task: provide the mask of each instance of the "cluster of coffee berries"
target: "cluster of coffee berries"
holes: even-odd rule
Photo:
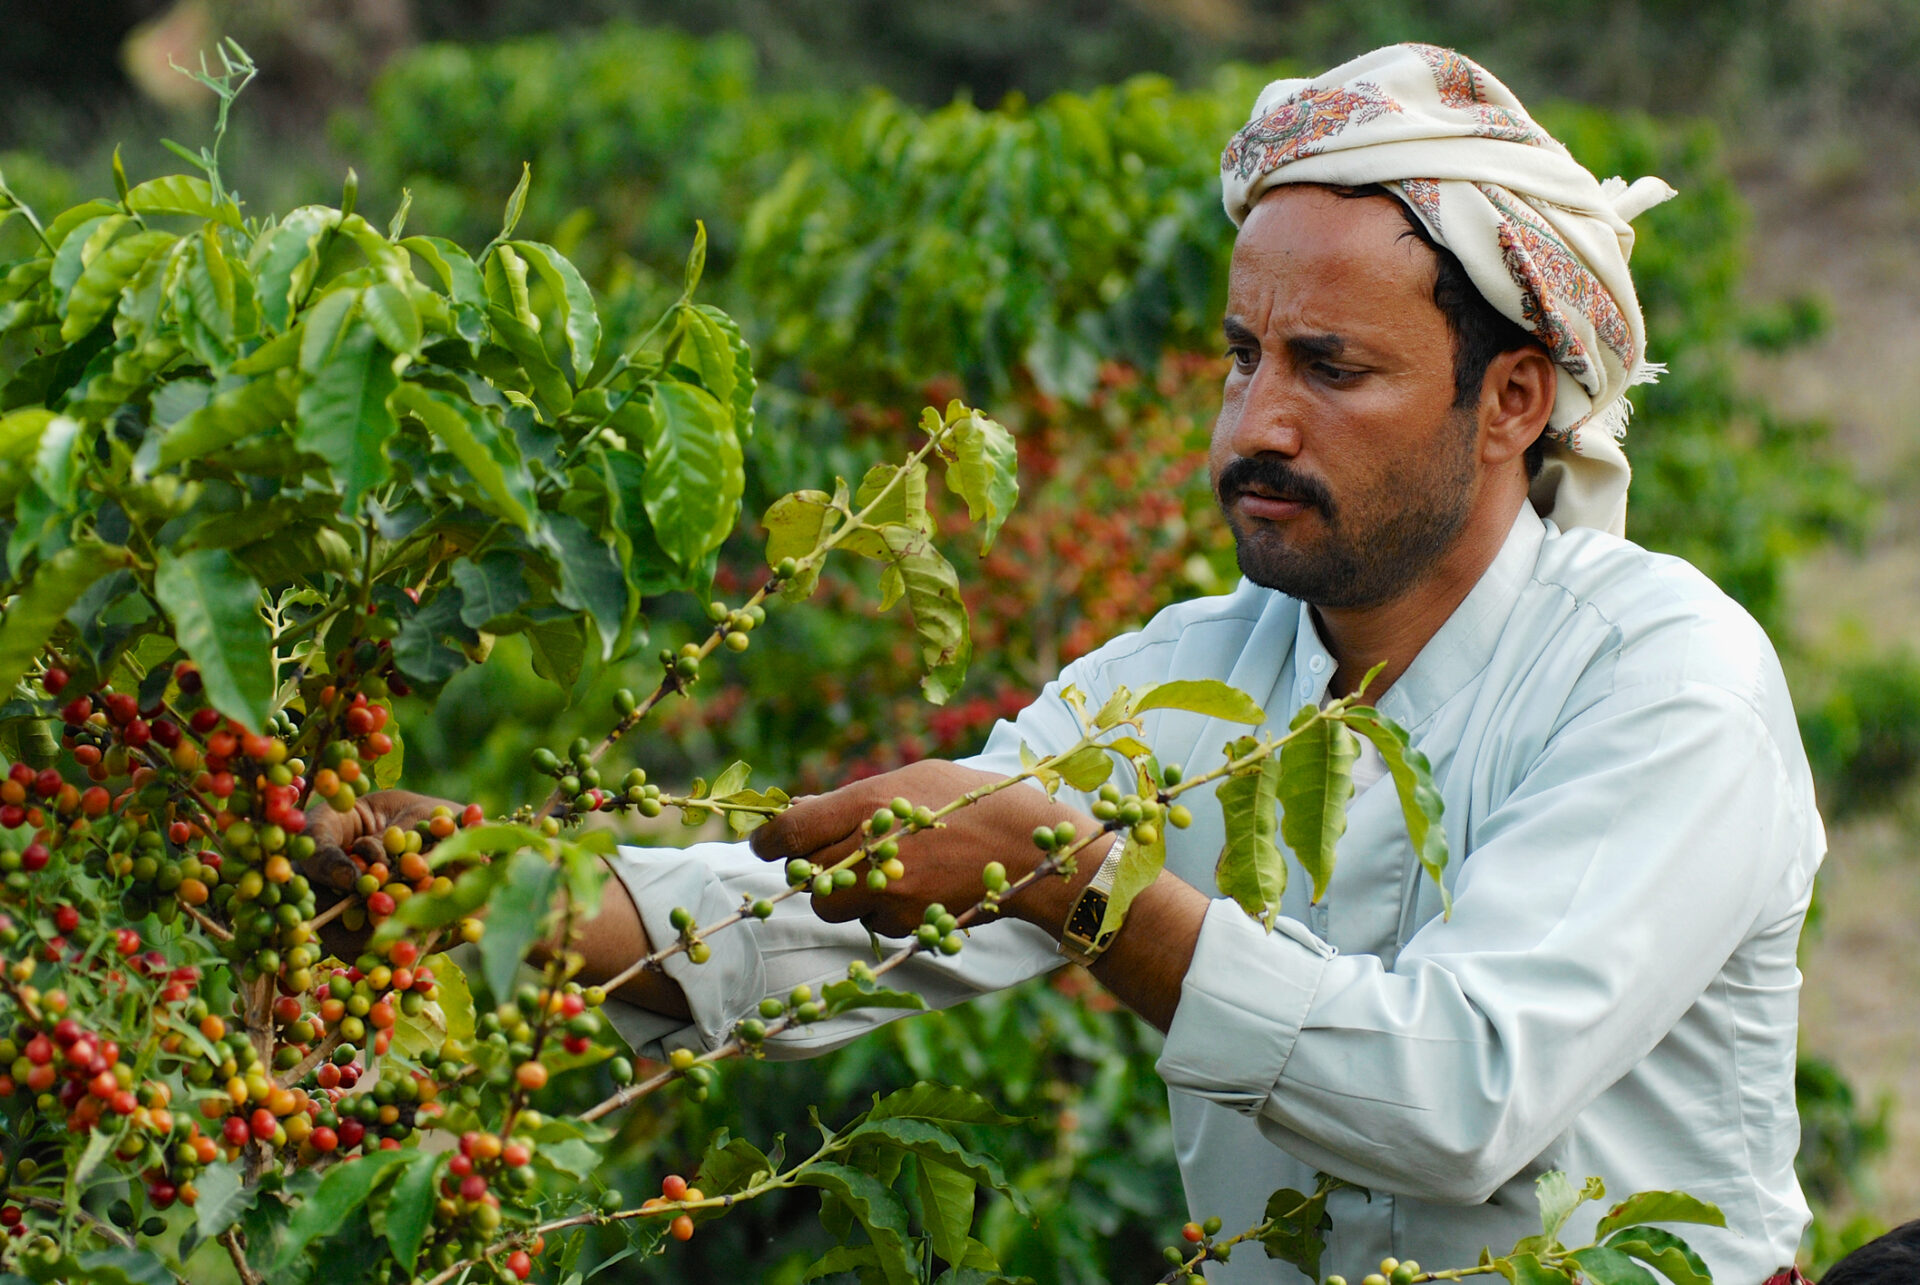
[[[669,925],[675,930],[689,960],[696,965],[706,963],[711,957],[711,947],[698,933],[696,922],[691,912],[684,907],[676,906],[669,911]]]
[[[1161,836],[1160,825],[1163,819],[1171,820],[1177,826],[1191,821],[1190,813],[1181,806],[1182,818],[1174,819],[1167,814],[1171,811],[1150,795],[1127,794],[1111,781],[1101,786],[1097,797],[1089,809],[1094,818],[1108,824],[1109,828],[1127,828],[1136,843],[1147,847],[1157,843]]]
[[[1064,821],[1052,826],[1042,826],[1035,829],[1032,834],[1032,841],[1039,850],[1046,853],[1052,853],[1070,848],[1078,838],[1077,829],[1071,822]]]
[[[706,1199],[705,1194],[697,1187],[691,1186],[686,1178],[678,1174],[669,1174],[662,1179],[660,1196],[650,1198],[642,1203],[641,1210],[648,1212],[700,1203]],[[692,1238],[695,1230],[694,1220],[689,1213],[680,1212],[671,1220],[668,1231],[673,1238],[683,1242]]]
[[[722,636],[723,645],[733,652],[744,652],[750,645],[749,635],[752,630],[765,623],[766,615],[764,608],[757,603],[738,609],[731,609],[719,602],[710,602],[707,607],[708,616]]]
[[[1204,1278],[1197,1270],[1191,1270],[1189,1264],[1204,1259],[1227,1261],[1230,1256],[1230,1247],[1224,1244],[1214,1245],[1211,1240],[1222,1230],[1222,1220],[1217,1217],[1210,1217],[1203,1222],[1189,1221],[1183,1227],[1181,1233],[1185,1246],[1171,1245],[1163,1248],[1162,1257],[1177,1270],[1170,1275],[1185,1285],[1205,1285]],[[1196,1257],[1192,1246],[1203,1246],[1202,1252]]]
[[[921,949],[934,950],[947,956],[957,955],[962,950],[965,940],[964,934],[958,929],[957,920],[941,903],[931,903],[925,908],[922,924],[916,929],[915,942]]]
[[[632,809],[649,818],[659,816],[663,810],[661,788],[649,783],[646,772],[638,766],[627,771],[616,789],[606,784],[593,761],[593,744],[584,736],[575,738],[564,758],[541,746],[531,752],[531,764],[536,771],[554,778],[556,790],[564,805],[560,812],[565,818],[596,811],[615,812]],[[615,693],[615,709],[629,715],[635,706],[632,693],[624,688]],[[557,824],[549,830],[557,833]]]
[[[559,1044],[569,1055],[587,1054],[605,1024],[595,1010],[605,1001],[605,990],[571,983],[552,993],[532,984],[521,985],[512,998],[477,1016],[474,1042],[449,1041],[439,1053],[440,1077],[450,1085],[458,1085],[456,1100],[466,1107],[479,1106],[483,1086],[510,1093],[534,1093],[546,1087],[551,1071],[543,1056],[550,1042]],[[631,1063],[626,1064],[627,1076],[631,1079]]]
[[[915,805],[903,797],[896,797],[884,808],[878,809],[862,826],[869,867],[866,878],[866,886],[873,891],[883,891],[890,882],[904,877],[906,870],[900,859],[898,841],[889,834],[898,827],[910,833],[929,828],[936,824],[934,812],[925,805]],[[820,896],[819,877],[815,875],[813,892]],[[837,871],[833,878],[836,887],[841,885]]]
[[[1413,1260],[1403,1260],[1390,1257],[1381,1260],[1378,1272],[1368,1274],[1363,1278],[1362,1285],[1411,1285],[1422,1277],[1420,1265]],[[1338,1275],[1330,1275],[1327,1280],[1327,1285],[1347,1285],[1345,1278]]]
[[[134,1068],[122,1060],[118,1043],[86,1028],[73,1016],[62,1016],[50,1023],[19,1022],[7,1038],[0,1038],[0,1064],[7,1068],[0,1076],[0,1097],[23,1091],[34,1096],[45,1113],[64,1112],[69,1130],[86,1133],[108,1116],[130,1117],[140,1113],[144,1119],[136,1127],[152,1129],[155,1124],[143,1096],[151,1100],[155,1091],[165,1089],[149,1081],[136,1087]],[[65,1010],[64,993],[52,991],[39,1006],[48,1012]],[[161,1133],[171,1129],[171,1118],[163,1112]]]
[[[444,1269],[465,1258],[479,1258],[487,1252],[506,1219],[502,1194],[511,1207],[533,1188],[538,1178],[533,1163],[538,1144],[531,1135],[544,1121],[536,1112],[521,1112],[507,1137],[493,1131],[469,1130],[460,1135],[457,1148],[446,1160],[433,1210],[433,1238],[423,1253],[434,1268]],[[509,1279],[525,1281],[531,1275],[533,1259],[545,1250],[544,1238],[535,1235],[527,1244],[498,1256],[492,1265]]]

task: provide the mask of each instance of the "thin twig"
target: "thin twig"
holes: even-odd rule
[[[246,1258],[237,1228],[230,1228],[218,1236],[219,1241],[226,1247],[243,1285],[264,1285],[264,1279],[252,1269]]]
[[[73,1215],[92,1229],[121,1247],[131,1249],[135,1247],[135,1242],[123,1232],[86,1210],[44,1197],[12,1194],[8,1198],[19,1204],[43,1212],[64,1216]]]
[[[233,940],[233,933],[222,926],[195,907],[183,901],[179,903],[188,915],[196,921],[204,931],[216,939],[225,942]]]

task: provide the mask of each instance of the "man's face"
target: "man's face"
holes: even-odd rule
[[[1235,536],[1240,569],[1252,581],[1322,607],[1365,607],[1392,600],[1416,582],[1452,544],[1467,519],[1479,478],[1477,417],[1472,408],[1454,409],[1453,348],[1446,320],[1432,300],[1437,263],[1389,197],[1348,198],[1317,186],[1289,185],[1272,190],[1254,207],[1239,233],[1232,258],[1225,328],[1232,364],[1208,455],[1215,492]]]

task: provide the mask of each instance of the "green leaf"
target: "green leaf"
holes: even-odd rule
[[[1495,1260],[1493,1266],[1513,1285],[1571,1285],[1573,1277],[1566,1272],[1543,1265],[1535,1255],[1530,1253],[1516,1253],[1508,1257]]]
[[[854,496],[852,506],[855,511],[865,513],[864,521],[872,528],[899,525],[930,535],[935,527],[927,507],[928,489],[927,469],[924,464],[916,462],[910,465],[876,464],[869,468]],[[882,538],[870,532],[861,532],[845,542],[844,547],[870,557],[883,558],[888,557],[888,547]],[[865,512],[871,504],[872,512]]]
[[[179,645],[201,671],[207,698],[212,707],[254,729],[264,728],[271,710],[275,679],[269,630],[258,610],[261,589],[225,549],[201,549],[178,553],[161,549],[154,577],[155,597],[172,620]]]
[[[115,1137],[109,1130],[96,1130],[90,1137],[80,1156],[71,1163],[66,1186],[69,1198],[76,1202],[89,1186],[88,1180],[114,1146]]]
[[[1337,843],[1347,826],[1347,806],[1353,794],[1353,767],[1360,753],[1357,739],[1340,721],[1318,717],[1318,710],[1303,710],[1293,723],[1295,734],[1280,750],[1281,835],[1312,879],[1312,901],[1321,900],[1334,870]]]
[[[594,365],[600,343],[601,327],[591,290],[575,266],[554,247],[540,242],[512,241],[510,246],[530,263],[548,286],[560,314],[564,333],[576,380],[584,380]]]
[[[190,251],[186,261],[185,282],[194,318],[224,342],[235,338],[238,299],[233,271],[216,230],[208,224]]]
[[[926,1007],[924,999],[915,993],[890,990],[866,978],[848,978],[824,985],[820,995],[830,1016],[861,1008],[890,1008],[920,1010]]]
[[[696,231],[694,240],[690,250],[685,269],[682,302],[689,300],[697,287],[704,271],[707,251],[707,237],[703,221],[696,221]]]
[[[1591,1177],[1579,1188],[1574,1187],[1569,1177],[1562,1171],[1554,1170],[1542,1174],[1536,1180],[1536,1192],[1541,1211],[1542,1233],[1549,1245],[1556,1243],[1560,1232],[1571,1215],[1582,1203],[1604,1197],[1604,1184],[1596,1177]]]
[[[1675,1223],[1704,1225],[1725,1228],[1725,1215],[1716,1206],[1683,1192],[1673,1191],[1646,1191],[1629,1196],[1601,1219],[1596,1230],[1596,1238],[1603,1238],[1620,1228],[1639,1223]]]
[[[417,309],[404,291],[388,282],[380,282],[366,288],[361,295],[361,313],[372,327],[381,344],[397,355],[412,355],[417,353],[422,343],[421,321]]]
[[[406,1158],[411,1153],[396,1150],[374,1152],[343,1163],[329,1171],[308,1199],[296,1206],[290,1219],[275,1264],[265,1272],[270,1278],[289,1272],[313,1240],[338,1229],[355,1213],[363,1207],[388,1167]]]
[[[879,1252],[870,1245],[849,1246],[837,1244],[809,1266],[801,1279],[803,1285],[825,1277],[858,1272],[865,1281],[867,1271],[879,1271]]]
[[[382,349],[371,324],[352,323],[299,396],[295,438],[300,448],[329,461],[340,493],[342,515],[356,515],[362,494],[387,479],[391,471],[384,447],[398,425],[386,401],[399,384],[390,358]]]
[[[1088,744],[1052,764],[1050,770],[1075,789],[1085,793],[1097,789],[1111,777],[1114,758],[1104,746]]]
[[[921,1157],[915,1168],[916,1187],[923,1212],[923,1221],[931,1238],[935,1254],[948,1263],[959,1263],[968,1253],[977,1186],[974,1179],[959,1169]]]
[[[320,245],[327,232],[339,222],[338,212],[323,206],[304,206],[292,211],[256,245],[253,257],[256,278],[255,287],[264,326],[274,331],[286,331],[293,319],[295,308],[315,279],[320,259]]]
[[[183,175],[169,175],[142,183],[132,188],[125,199],[126,207],[138,214],[183,215],[216,220],[236,228],[240,226],[239,212],[231,201],[216,202],[210,184],[204,179]]]
[[[1347,709],[1341,719],[1375,746],[1394,781],[1411,845],[1427,874],[1441,890],[1444,913],[1451,916],[1451,896],[1442,878],[1449,858],[1448,843],[1442,819],[1444,801],[1433,780],[1431,765],[1423,753],[1412,747],[1408,732],[1370,707],[1358,706]]]
[[[1209,680],[1179,680],[1155,684],[1142,689],[1135,697],[1129,713],[1136,715],[1157,709],[1178,709],[1236,723],[1257,726],[1267,721],[1265,711],[1244,692],[1222,681]]]
[[[1595,1246],[1573,1252],[1567,1258],[1578,1264],[1584,1275],[1592,1280],[1595,1285],[1661,1285],[1654,1275],[1628,1255],[1618,1250],[1602,1246]]]
[[[1268,1257],[1290,1263],[1312,1279],[1319,1280],[1320,1262],[1325,1249],[1325,1234],[1333,1224],[1326,1210],[1328,1192],[1321,1190],[1310,1197],[1294,1189],[1280,1189],[1271,1194],[1265,1208],[1265,1219],[1272,1224],[1261,1238]]]
[[[401,241],[399,245],[424,259],[439,277],[446,293],[455,303],[468,305],[483,311],[488,307],[488,299],[482,275],[466,252],[452,241],[432,236],[412,236]]]
[[[753,399],[757,389],[750,349],[736,321],[724,311],[709,305],[692,305],[691,312],[704,318],[709,328],[716,329],[723,340],[730,362],[728,370],[722,372],[719,354],[712,354],[703,349],[696,354],[689,354],[683,344],[680,360],[693,368],[716,397],[732,409],[736,432],[743,440],[751,436],[754,423]]]
[[[527,629],[526,634],[531,650],[531,663],[536,675],[564,689],[570,689],[580,673],[585,655],[585,622],[570,618],[565,620],[537,623]]]
[[[244,1184],[238,1167],[230,1164],[215,1164],[205,1168],[195,1180],[199,1195],[194,1207],[196,1236],[202,1241],[211,1239],[237,1222],[252,1205],[259,1189]]]
[[[287,419],[296,410],[293,375],[289,370],[279,370],[215,395],[205,406],[187,415],[156,441],[154,464],[163,469],[190,459],[209,458],[244,438]]]
[[[709,787],[709,794],[715,798],[736,793],[747,785],[751,774],[751,766],[744,761],[736,760],[722,770]]]
[[[175,1285],[177,1279],[158,1255],[146,1249],[116,1247],[84,1254],[78,1260],[79,1271],[71,1275],[61,1275],[62,1281],[84,1281],[91,1285]]]
[[[1163,829],[1152,845],[1140,845],[1129,831],[1123,836],[1121,857],[1099,931],[1102,939],[1118,931],[1133,900],[1158,877],[1166,862],[1166,842]]]
[[[496,303],[488,308],[487,317],[496,338],[519,362],[535,397],[545,410],[549,419],[556,419],[568,412],[573,405],[573,389],[547,353],[538,332],[510,309]],[[500,261],[497,254],[491,262]]]
[[[61,330],[62,342],[76,343],[113,311],[123,290],[150,258],[174,244],[178,238],[169,233],[150,230],[136,233],[116,241],[95,255],[80,274],[66,300],[66,311]]]
[[[530,164],[524,163],[522,173],[506,204],[501,230],[495,242],[505,242],[512,235],[524,211],[531,178]]]
[[[531,482],[508,436],[498,430],[479,408],[452,396],[404,382],[393,391],[388,403],[394,413],[417,417],[431,434],[459,460],[462,466],[493,502],[493,511],[527,532],[533,531],[534,501]]]
[[[433,1214],[436,1196],[434,1185],[440,1155],[434,1152],[416,1151],[409,1154],[401,1174],[394,1183],[385,1206],[385,1232],[392,1255],[404,1274],[411,1275],[423,1240]]]
[[[815,1187],[843,1201],[867,1233],[875,1249],[881,1274],[887,1285],[914,1285],[918,1278],[909,1245],[907,1213],[900,1201],[876,1179],[852,1167],[823,1160],[803,1169],[793,1178],[796,1185]]]
[[[971,520],[982,524],[982,554],[990,549],[998,532],[1018,500],[1018,455],[1012,434],[999,423],[957,404],[948,413],[949,439],[954,458],[947,471],[948,482],[967,503]],[[955,418],[956,409],[964,411],[963,417]]]
[[[798,561],[810,555],[827,536],[835,516],[830,495],[818,490],[801,490],[782,496],[767,509],[761,520],[767,532],[766,559],[769,567],[777,567],[782,560],[791,557]],[[788,601],[797,601],[810,596],[818,580],[818,567],[809,567],[782,585],[781,596]]]
[[[1268,755],[1254,764],[1226,777],[1215,792],[1222,812],[1226,840],[1214,872],[1218,888],[1247,912],[1271,926],[1284,894],[1289,872],[1275,840],[1279,830],[1278,805],[1282,769],[1275,755]],[[1228,757],[1236,759],[1254,751],[1258,743],[1248,737],[1227,745]]]
[[[734,1194],[751,1185],[755,1179],[771,1175],[775,1166],[762,1151],[746,1139],[732,1138],[724,1127],[711,1136],[696,1170],[697,1183],[705,1195],[714,1196]],[[710,1216],[716,1216],[722,1211],[714,1210]]]
[[[524,849],[513,854],[504,880],[494,892],[489,905],[486,932],[479,944],[483,976],[496,999],[512,995],[513,978],[528,948],[541,933],[560,872],[550,861]]]
[[[1657,1227],[1640,1225],[1621,1228],[1606,1241],[1607,1246],[1654,1266],[1674,1285],[1713,1285],[1711,1275],[1703,1260],[1678,1236]]]
[[[562,583],[556,596],[565,605],[588,613],[600,634],[603,659],[612,658],[628,606],[629,585],[609,546],[576,519],[563,513],[549,514],[541,537],[557,558]]]
[[[128,565],[132,558],[126,549],[89,540],[72,544],[39,566],[33,577],[7,608],[0,627],[0,699],[7,698],[38,656],[66,613],[89,587],[115,569]]]
[[[1005,1125],[1019,1122],[1019,1118],[1004,1115],[982,1096],[970,1090],[928,1081],[920,1081],[879,1098],[866,1117],[871,1121],[893,1118],[913,1118],[959,1123]]]
[[[478,561],[468,558],[457,559],[450,570],[453,581],[462,594],[461,621],[469,627],[479,629],[495,619],[513,614],[528,602],[531,596],[521,569],[522,556],[505,550],[495,550],[482,555]]]
[[[922,1158],[956,1170],[1008,1197],[1024,1216],[1029,1211],[1024,1195],[1008,1182],[1000,1164],[993,1156],[966,1148],[947,1130],[925,1120],[898,1117],[867,1121],[852,1132],[849,1140],[869,1140],[881,1138]],[[963,1237],[970,1224],[970,1217],[959,1229]],[[954,1256],[942,1254],[951,1261],[958,1261]]]
[[[734,526],[744,488],[743,453],[727,412],[708,392],[689,384],[666,382],[655,387],[647,404],[651,413],[641,419],[642,448],[647,467],[643,483],[644,505],[662,549],[684,570],[695,567],[724,540]]]
[[[328,361],[342,339],[349,321],[361,298],[361,291],[348,288],[334,288],[325,293],[302,315],[300,330],[299,368],[302,373],[310,376],[318,373]]]
[[[442,641],[449,638],[461,646],[477,642],[477,636],[460,621],[464,604],[460,588],[453,586],[441,590],[416,610],[404,616],[397,634],[392,641],[392,655],[395,664],[410,680],[430,688],[446,682],[469,664],[466,654]],[[376,768],[376,783],[384,788],[393,782],[382,781]],[[388,763],[383,759],[378,767],[385,768]]]
[[[968,617],[953,568],[922,534],[899,527],[882,528],[893,555],[889,568],[900,576],[914,621],[915,632],[926,673],[920,684],[926,697],[933,704],[943,704],[957,692],[966,675],[971,655]]]
[[[54,295],[57,308],[62,306],[89,262],[121,232],[132,225],[132,219],[115,212],[92,217],[78,224],[60,244],[49,273],[48,284]]]

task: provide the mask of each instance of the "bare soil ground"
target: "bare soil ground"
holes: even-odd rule
[[[1749,293],[1764,301],[1813,290],[1828,300],[1834,325],[1821,342],[1755,369],[1755,376],[1781,409],[1830,421],[1836,444],[1854,458],[1880,503],[1875,527],[1863,552],[1830,552],[1801,566],[1793,587],[1804,639],[1815,646],[1849,637],[1873,650],[1904,643],[1920,651],[1920,139],[1896,137],[1768,148],[1774,159],[1743,172],[1742,186],[1755,211]],[[1823,888],[1824,923],[1804,949],[1803,1037],[1807,1046],[1836,1063],[1868,1101],[1885,1093],[1894,1103],[1891,1146],[1862,1202],[1861,1210],[1891,1225],[1920,1215],[1920,794],[1889,814],[1832,827]]]

